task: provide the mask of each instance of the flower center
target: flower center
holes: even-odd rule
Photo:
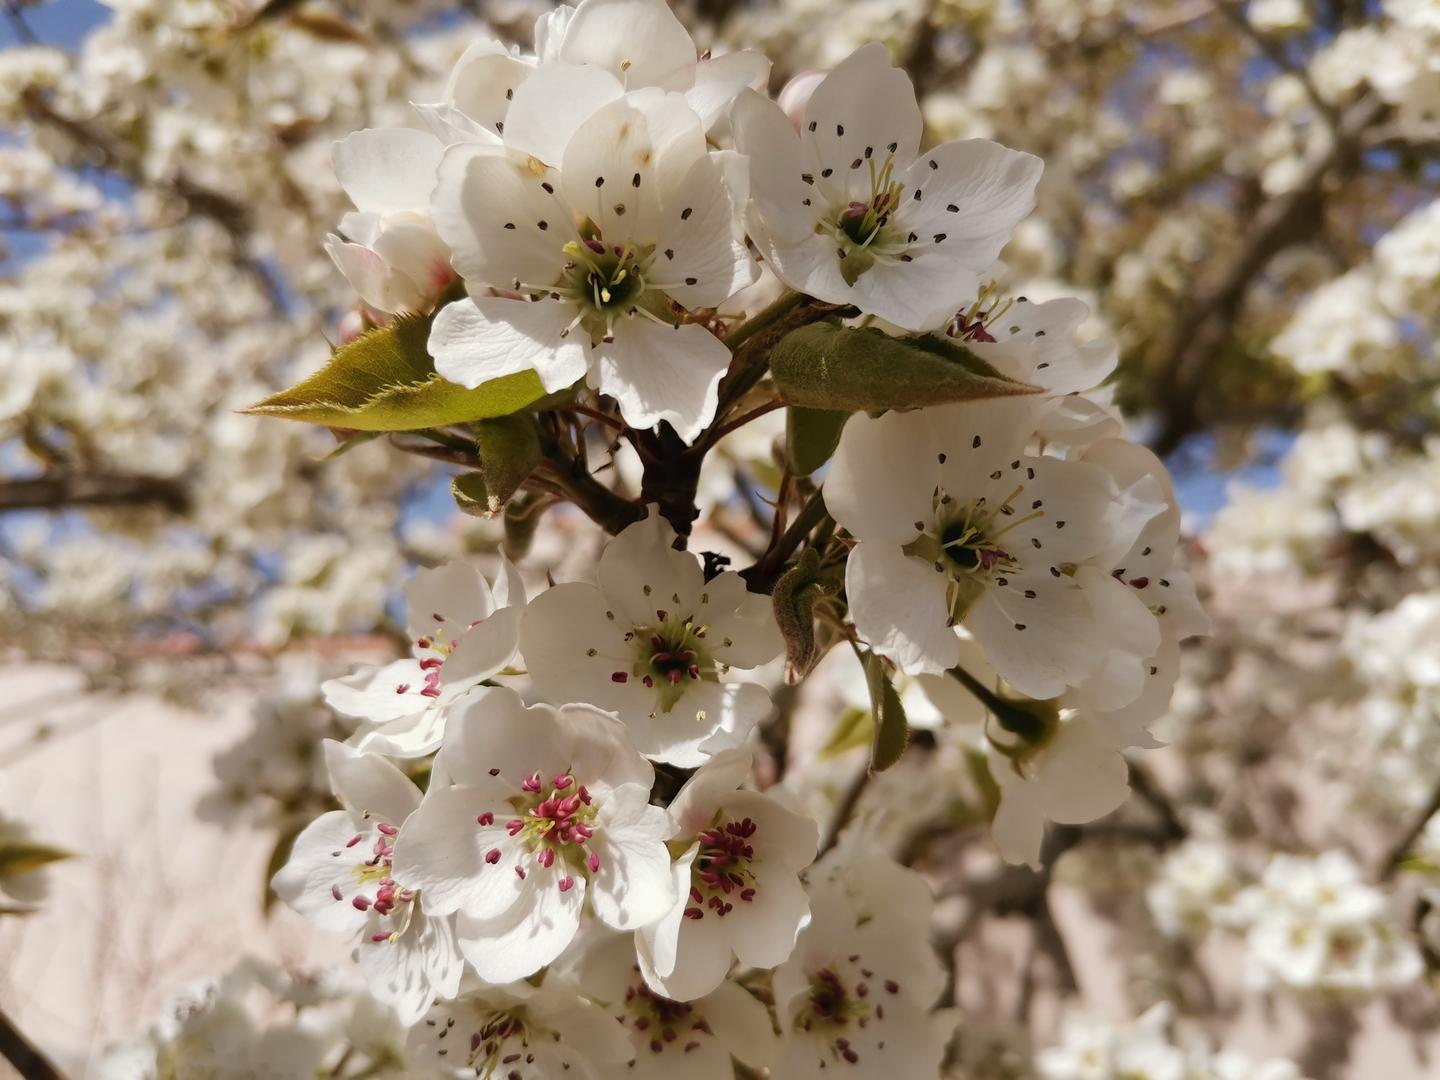
[[[651,257],[641,252],[631,241],[623,245],[607,244],[596,236],[585,240],[568,242],[563,249],[571,261],[567,265],[568,282],[575,295],[588,303],[597,313],[622,312],[646,291],[644,275]]]
[[[392,875],[393,843],[398,829],[388,822],[376,821],[375,838],[371,848],[371,857],[351,866],[355,891],[347,897],[354,908],[363,912],[372,910],[379,916],[388,916],[412,902],[416,893],[397,884]],[[370,940],[374,943],[390,942],[398,937],[403,927],[398,926],[393,931],[374,933]],[[338,882],[329,888],[333,900],[338,903],[346,901],[347,895]],[[364,843],[365,833],[357,833],[345,846],[346,850],[353,849]],[[332,855],[339,858],[343,851],[335,851]]]
[[[687,1054],[701,1047],[697,1036],[714,1034],[705,1019],[695,1014],[694,1006],[689,1003],[673,1001],[655,994],[643,983],[637,966],[633,971],[631,983],[625,994],[626,1016],[620,1018],[620,1022],[649,1037],[649,1047],[652,1053],[659,1054],[672,1044],[677,1045]]]
[[[504,1010],[487,1014],[470,1038],[469,1053],[466,1065],[474,1068],[477,1076],[503,1076],[502,1069],[523,1061],[530,1042],[530,1034],[520,1010]]]
[[[1026,298],[1012,298],[1002,295],[994,282],[989,282],[984,286],[976,300],[968,309],[957,312],[946,329],[946,335],[968,341],[993,343],[998,340],[993,331],[995,325],[1017,302],[1024,303]],[[1011,326],[1009,332],[1013,335],[1019,331],[1019,326]]]
[[[736,902],[748,903],[754,899],[757,889],[757,879],[751,867],[754,856],[752,842],[758,826],[749,817],[737,822],[718,821],[712,828],[699,834],[700,849],[692,866],[689,904],[684,911],[685,917],[694,920],[704,919],[707,910],[722,918],[732,910]]]
[[[601,864],[599,854],[586,848],[594,834],[597,815],[590,792],[568,772],[555,775],[547,782],[537,770],[522,783],[521,794],[509,800],[519,815],[507,822],[506,831],[529,851],[535,863],[549,870],[559,861],[564,872],[557,883],[561,892],[568,892],[575,884],[574,875],[596,872]],[[499,862],[502,854],[497,847],[486,854],[486,862],[492,865]],[[485,827],[494,823],[493,815],[486,812],[476,820]],[[523,880],[526,875],[526,868],[518,862],[513,870]]]
[[[876,262],[908,261],[907,251],[917,237],[905,235],[895,221],[905,189],[902,182],[894,179],[895,160],[892,152],[878,167],[873,157],[864,160],[869,172],[869,191],[864,198],[853,199],[833,213],[818,229],[831,231],[839,245],[837,250],[843,278],[851,285]],[[852,162],[852,172],[860,167],[861,161]]]
[[[695,624],[692,617],[673,619],[667,611],[658,609],[654,625],[634,627],[625,638],[635,646],[635,659],[628,671],[622,670],[612,673],[612,681],[625,684],[632,678],[638,679],[646,688],[657,690],[660,701],[660,711],[667,712],[678,702],[690,684],[703,680],[713,681],[717,677],[716,666],[704,645],[709,626]]]
[[[853,1027],[864,1028],[873,1020],[882,1022],[886,1016],[883,1001],[872,999],[874,971],[863,966],[859,955],[848,959],[846,966],[853,968],[848,978],[833,968],[822,968],[811,976],[808,995],[794,1022],[797,1030],[822,1037],[829,1047],[835,1060],[855,1065],[861,1059],[844,1033]],[[885,995],[894,995],[900,992],[900,984],[889,978],[880,983]]]
[[[937,572],[948,575],[947,606],[954,621],[961,620],[989,582],[1005,585],[1006,576],[1020,572],[1023,566],[1003,542],[1005,535],[1017,527],[1042,516],[1041,503],[1037,500],[1028,514],[1018,516],[1013,503],[1024,493],[1024,485],[1019,485],[998,504],[991,505],[983,495],[957,508],[955,500],[938,485],[933,498],[934,523],[928,531],[922,522],[915,522],[923,534],[903,547],[904,554],[930,563]]]

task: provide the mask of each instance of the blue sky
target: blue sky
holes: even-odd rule
[[[110,9],[94,0],[53,0],[38,7],[25,9],[24,19],[44,43],[71,48],[96,26],[108,20],[111,14]],[[16,32],[9,18],[0,21],[0,47],[11,47],[19,41]]]

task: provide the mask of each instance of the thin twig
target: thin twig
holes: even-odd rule
[[[4,1011],[0,1009],[0,1057],[9,1062],[24,1080],[64,1080],[63,1075],[17,1028]]]
[[[867,767],[860,770],[841,797],[816,857],[819,858],[831,850],[838,841],[840,836],[853,818],[872,775],[870,769]]]
[[[1412,820],[1404,835],[1389,851],[1380,868],[1378,876],[1382,881],[1390,878],[1398,869],[1416,841],[1424,831],[1430,819],[1440,812],[1440,782],[1437,782],[1427,802]]]

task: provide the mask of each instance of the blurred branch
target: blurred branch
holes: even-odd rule
[[[11,25],[17,39],[26,45],[33,46],[43,45],[42,41],[28,22],[18,0],[4,0],[4,10],[7,20]]]
[[[249,255],[247,245],[253,224],[250,209],[232,197],[196,182],[179,169],[168,178],[157,181],[147,177],[140,156],[129,144],[87,121],[71,117],[59,112],[46,94],[29,87],[20,96],[26,114],[32,122],[59,131],[92,155],[94,164],[124,177],[137,185],[154,187],[181,200],[191,212],[214,221],[230,238],[236,263],[254,278],[276,312],[283,312],[287,305],[282,289],[261,264]]]
[[[1325,119],[1333,132],[1338,120],[1334,106],[1323,98],[1305,66],[1294,62],[1287,56],[1283,45],[1272,36],[1261,31],[1249,20],[1245,8],[1234,0],[1216,0],[1215,9],[1234,25],[1276,66],[1299,81],[1312,104]]]
[[[63,1080],[63,1074],[32,1044],[23,1035],[4,1012],[0,1010],[0,1057],[9,1062],[24,1080]]]
[[[1162,458],[1202,426],[1201,397],[1206,377],[1230,337],[1251,285],[1279,252],[1314,234],[1316,222],[1323,216],[1324,187],[1333,174],[1351,169],[1359,158],[1363,134],[1386,110],[1385,104],[1369,95],[1352,104],[1341,115],[1328,148],[1316,156],[1293,189],[1263,204],[1244,232],[1248,238],[1226,268],[1208,288],[1197,289],[1193,302],[1179,316],[1171,343],[1152,376],[1152,395],[1159,408],[1160,424],[1151,446]]]
[[[1412,820],[1405,833],[1389,851],[1379,869],[1378,878],[1385,881],[1394,875],[1417,840],[1425,830],[1430,819],[1440,812],[1440,782],[1436,783],[1426,803]]]
[[[176,513],[183,513],[189,505],[188,492],[180,482],[169,478],[148,476],[109,474],[62,474],[27,479],[0,480],[0,512],[27,509],[58,509],[80,506],[125,506],[156,505]]]

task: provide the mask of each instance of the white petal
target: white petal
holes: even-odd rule
[[[458,911],[482,918],[493,918],[509,910],[523,891],[514,869],[522,857],[529,864],[529,857],[505,829],[511,810],[492,793],[476,788],[456,787],[432,789],[396,839],[393,863],[394,877],[407,888],[419,889],[427,909],[443,915]],[[487,811],[494,816],[494,824],[482,827],[476,820]],[[486,862],[486,854],[499,850],[498,862]]]
[[[593,705],[576,703],[563,706],[555,713],[558,738],[573,774],[601,798],[627,785],[636,785],[648,792],[654,781],[654,768],[638,753],[628,737],[626,727],[611,714],[597,709]]]
[[[431,702],[430,706],[410,714],[390,720],[379,726],[363,730],[351,738],[351,745],[361,751],[380,754],[393,758],[410,759],[427,756],[438,750],[442,742],[450,705],[442,703],[443,699],[424,699]]]
[[[585,374],[588,367],[588,345],[584,332],[565,334],[576,313],[572,305],[549,300],[530,302],[494,297],[458,301],[446,306],[435,318],[427,344],[438,372],[445,378],[470,388],[503,376],[534,368],[548,393],[571,385]]]
[[[625,90],[615,76],[599,67],[560,63],[547,63],[539,68],[524,84],[517,88],[506,117],[505,143],[513,150],[531,156],[548,165],[559,167],[567,143],[595,111],[622,95]]]
[[[682,836],[692,836],[711,826],[717,810],[748,778],[753,756],[748,750],[735,749],[718,754],[693,774],[670,803],[669,809],[676,822]]]
[[[765,866],[767,879],[772,870],[785,870],[795,874],[814,860],[819,844],[819,827],[813,818],[788,809],[772,796],[755,791],[740,791],[732,794],[725,801],[725,815],[731,819],[751,818],[758,826],[753,847]]]
[[[803,242],[811,233],[823,210],[814,188],[801,179],[807,168],[802,163],[800,140],[789,120],[775,103],[751,90],[739,94],[730,114],[736,150],[748,160],[751,195],[763,227],[755,238],[765,251],[769,262],[774,262],[773,255]],[[782,264],[771,268],[788,284],[799,287]]]
[[[622,639],[635,622],[619,611],[616,619],[607,618],[608,602],[601,590],[589,584],[578,582],[556,585],[537,596],[526,609],[521,625],[520,645],[533,685],[548,700],[556,702],[586,701],[627,718],[653,709],[654,693],[628,675],[636,659],[635,646]],[[616,673],[624,674],[624,681],[614,681]]]
[[[362,666],[349,675],[329,680],[321,685],[327,706],[346,716],[381,723],[418,714],[427,710],[434,702],[418,693],[424,686],[424,671],[415,659],[405,658],[380,667]]]
[[[691,686],[669,712],[660,714],[656,720],[656,742],[640,748],[648,757],[684,768],[692,768],[702,764],[713,755],[742,745],[752,730],[772,712],[773,704],[765,688],[753,682],[718,683],[703,681]]]
[[[527,977],[557,958],[573,940],[578,929],[586,891],[584,876],[572,876],[572,888],[562,892],[558,887],[559,873],[533,866],[525,879],[525,891],[506,916],[491,920],[480,920],[461,915],[456,921],[462,952],[482,979],[490,983],[503,984]]]
[[[426,297],[411,279],[395,272],[381,256],[373,250],[360,244],[346,242],[332,235],[325,242],[325,250],[358,295],[369,305],[380,311],[391,312],[419,310],[426,305]]]
[[[331,811],[315,819],[295,839],[288,862],[272,877],[271,886],[281,900],[321,929],[349,935],[357,933],[367,924],[368,915],[352,906],[351,901],[356,892],[355,868],[360,860],[347,846],[358,831],[353,817],[346,811]],[[369,858],[369,845],[362,849],[364,857]],[[332,890],[339,888],[340,898],[336,899]]]
[[[1025,863],[1038,870],[1041,865],[1041,849],[1044,837],[1045,821],[1042,804],[1038,794],[1029,790],[1029,785],[1019,783],[1002,787],[1001,800],[991,824],[991,836],[1005,860],[1014,863]]]
[[[737,958],[745,965],[769,969],[783,963],[793,952],[796,938],[809,917],[809,899],[798,879],[789,873],[767,874],[757,886],[754,898],[749,903],[739,902],[723,922],[734,920],[737,924],[731,929],[732,941]]]
[[[524,607],[527,595],[524,583],[516,567],[502,551],[499,556],[500,565],[493,584],[493,594],[498,605],[503,607],[508,606]]]
[[[710,154],[695,160],[682,182],[685,205],[677,209],[672,203],[658,224],[657,247],[661,252],[653,271],[671,298],[691,309],[717,307],[758,278],[758,267],[735,228],[736,210],[719,162]]]
[[[1007,587],[988,587],[966,616],[965,622],[997,672],[1023,694],[1040,700],[1055,697],[1068,687],[1079,686],[1094,671],[1106,653],[1107,643],[1099,633],[1090,604],[1075,582],[1063,575],[1057,579],[1045,573],[1009,578]]]
[[[458,702],[448,722],[445,741],[436,763],[456,782],[479,788],[495,782],[505,785],[510,794],[519,789],[524,780],[538,770],[547,778],[568,767],[573,753],[569,730],[558,721],[554,710],[544,705],[527,708],[517,692],[507,687],[482,687],[471,692]]]
[[[446,92],[446,100],[492,133],[502,131],[513,93],[535,70],[534,65],[509,54],[500,42],[492,40],[480,40],[468,47],[452,69]]]
[[[701,602],[695,614],[696,621],[709,626],[705,641],[715,657],[730,667],[747,668],[759,667],[775,659],[783,651],[784,645],[774,614],[772,600],[767,596],[749,592],[742,577],[737,573],[723,572],[707,583],[701,594]]]
[[[936,450],[945,454],[940,480],[947,492],[957,499],[969,500],[981,495],[989,495],[992,485],[1008,485],[993,498],[1003,498],[1019,483],[1029,485],[1033,482],[1025,468],[1034,462],[1023,459],[1023,449],[1033,432],[1043,403],[1027,397],[1008,398],[958,403],[924,411],[935,431]],[[1001,479],[992,480],[990,474],[999,469],[1004,469]]]
[[[1043,782],[1046,794],[1047,811],[1051,819],[1062,824],[1082,824],[1101,818],[1118,808],[1129,795],[1128,768],[1123,757],[1090,720],[1082,716],[1065,723],[1046,752],[1049,759],[1044,766]]]
[[[357,958],[365,974],[371,993],[394,1009],[401,1025],[415,1024],[425,1013],[441,988],[432,984],[430,976],[433,967],[454,972],[454,990],[458,988],[459,962],[448,963],[436,956],[437,952],[455,948],[448,926],[443,920],[431,920],[417,910],[406,931],[396,940],[378,942],[362,939],[357,952]]]
[[[465,685],[477,683],[496,674],[508,666],[517,651],[522,607],[508,607],[499,610],[465,632],[458,645],[444,661],[441,670],[441,685]]]
[[[976,293],[980,282],[974,271],[960,265],[941,250],[941,245],[931,243],[915,250],[912,261],[886,265],[878,264],[860,274],[853,286],[845,285],[843,292],[834,286],[834,280],[823,266],[816,267],[809,280],[814,284],[825,288],[830,302],[855,304],[864,312],[911,331],[935,330],[947,324],[964,301]],[[834,275],[840,275],[840,264],[832,245],[827,253],[812,244],[806,248],[806,256],[818,258],[823,254],[834,267]]]
[[[892,65],[888,49],[876,41],[857,49],[830,73],[815,90],[807,104],[801,138],[814,148],[817,159],[841,172],[853,159],[878,158],[883,161],[892,143],[898,166],[903,167],[917,152],[924,125],[911,80],[904,71]],[[843,194],[840,184],[834,184],[837,195]],[[843,197],[832,200],[843,205]]]
[[[616,789],[606,800],[597,818],[597,834],[591,842],[601,862],[592,879],[591,901],[596,915],[615,930],[630,931],[657,922],[675,905],[676,897],[669,855],[664,842],[674,831],[672,820],[663,808],[648,805],[649,787],[629,783]]]
[[[380,128],[357,131],[337,142],[332,149],[332,160],[339,183],[359,210],[368,212],[423,211],[427,209],[444,149],[440,141],[428,132],[406,128]]]
[[[700,1004],[704,1016],[719,1041],[744,1063],[758,1069],[772,1062],[779,1048],[768,1010],[757,998],[736,983],[724,982]]]
[[[588,0],[577,7],[566,28],[560,55],[568,63],[597,65],[624,79],[629,87],[654,86],[681,91],[688,89],[695,81],[696,49],[690,35],[663,0]]]
[[[332,788],[342,804],[355,813],[367,813],[381,820],[399,826],[420,803],[420,791],[409,778],[385,758],[359,751],[333,740],[325,740],[323,744],[325,759]]]
[[[641,971],[647,982],[656,992],[675,1000],[688,1001],[707,995],[723,982],[733,963],[731,935],[727,921],[710,914],[697,920],[682,919],[680,923],[675,966],[668,975],[661,977],[642,959]],[[689,889],[688,878],[683,887]],[[636,951],[643,957],[644,949]]]
[[[709,161],[704,134],[698,119],[680,97],[655,90],[631,93],[596,110],[565,147],[561,172],[561,188],[569,204],[586,212],[608,243],[622,243],[631,238],[644,243],[662,238],[670,215],[677,224],[687,206],[694,208],[700,198],[728,200],[717,175],[710,189],[693,188],[704,175],[691,179],[695,163]]]
[[[683,606],[704,588],[703,568],[693,553],[674,550],[675,532],[653,506],[645,519],[629,526],[608,543],[600,558],[597,570],[597,580],[608,606],[614,609],[618,617],[632,625],[650,625],[656,620],[658,608],[682,617],[686,612],[669,612],[674,603],[671,597],[678,595]]]
[[[1113,479],[1102,469],[1089,463],[1046,457],[1023,457],[1011,460],[999,479],[988,480],[979,491],[967,490],[964,495],[982,494],[992,506],[1002,502],[1023,484],[1023,490],[1014,497],[1015,522],[1002,539],[1006,547],[1024,567],[1040,569],[1088,560],[1106,547],[1114,524],[1109,511],[1118,494]]]
[[[495,148],[464,144],[450,147],[441,163],[430,209],[436,232],[451,249],[454,268],[476,289],[487,286],[510,289],[516,279],[528,285],[544,287],[556,283],[567,260],[562,247],[573,235],[570,211],[553,192],[559,180],[554,173],[529,168],[525,161]]]
[[[972,271],[983,271],[995,261],[1017,225],[1035,208],[1034,192],[1044,165],[1038,158],[981,138],[944,143],[916,161],[906,174],[907,190],[924,192],[919,200],[912,198],[905,222],[923,237],[944,233],[944,242],[937,245]]]
[[[762,91],[768,80],[771,65],[769,59],[756,50],[743,50],[701,60],[696,66],[693,86],[684,92],[687,102],[700,118],[703,126],[708,130],[721,118],[739,93],[747,87]]]
[[[434,568],[422,568],[414,574],[405,589],[408,629],[412,639],[427,635],[446,635],[457,640],[471,623],[486,618],[495,610],[495,603],[488,583],[476,568],[462,561],[453,561]]]
[[[946,605],[946,576],[935,571],[931,566],[905,556],[898,547],[885,543],[865,542],[853,549],[847,562],[846,581],[852,617],[863,639],[878,653],[894,661],[906,674],[941,674],[958,661],[961,649],[954,628],[949,625],[950,612]]]
[[[671,908],[659,919],[639,929],[634,939],[637,956],[646,982],[653,987],[663,985],[663,980],[674,973],[678,962],[680,938],[685,921],[683,914],[688,902],[692,866],[699,850],[698,843],[690,846],[670,867],[672,894],[675,898]]]
[[[916,538],[921,530],[916,523],[929,524],[933,518],[932,496],[939,476],[939,465],[931,425],[924,413],[888,413],[877,419],[856,415],[844,426],[823,490],[827,510],[841,526],[861,540],[903,545]]]

